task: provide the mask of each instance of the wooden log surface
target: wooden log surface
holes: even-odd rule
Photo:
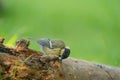
[[[4,40],[3,38],[0,38],[0,80],[8,80],[6,79],[13,80],[120,80],[120,68],[106,65],[96,63],[83,60],[73,59],[75,58],[69,58],[65,59],[61,62],[60,63],[57,59],[57,57],[52,57],[48,55],[46,55],[41,52],[30,49],[28,47],[30,43],[29,41],[22,39],[17,41],[16,44],[15,48],[7,47],[3,44]]]

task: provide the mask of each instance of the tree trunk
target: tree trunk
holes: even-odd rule
[[[79,60],[71,58],[64,59],[62,62],[59,62],[57,59],[57,57],[52,57],[48,55],[46,55],[42,53],[28,48],[30,42],[26,40],[22,39],[16,42],[16,47],[14,48],[7,47],[4,45],[3,44],[4,39],[2,38],[0,38],[0,79],[3,80],[8,80],[6,79],[13,80],[120,80],[120,68],[104,65],[96,63],[86,61],[82,60]]]

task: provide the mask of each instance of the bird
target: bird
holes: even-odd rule
[[[65,45],[64,41],[63,41],[59,39],[53,39],[47,38],[43,38],[39,40],[37,40],[30,38],[31,41],[31,39],[36,41],[41,47],[44,53],[50,55],[54,55],[58,57],[58,59],[60,62],[64,59],[68,58],[70,54],[70,48],[69,47]]]

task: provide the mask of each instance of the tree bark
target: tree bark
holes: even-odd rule
[[[90,62],[82,60],[78,60],[73,58],[69,58],[65,59],[61,62],[59,62],[57,57],[52,57],[48,55],[46,55],[41,52],[30,49],[28,47],[30,43],[29,41],[22,39],[16,42],[16,46],[15,48],[7,47],[3,44],[4,40],[3,38],[0,38],[0,79],[3,80],[8,80],[6,79],[15,80],[120,80],[120,68],[115,67],[111,66],[109,66],[101,64]]]

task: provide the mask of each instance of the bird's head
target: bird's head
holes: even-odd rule
[[[65,47],[65,48],[62,53],[61,58],[61,59],[65,59],[69,57],[70,53],[70,48],[69,47]]]

